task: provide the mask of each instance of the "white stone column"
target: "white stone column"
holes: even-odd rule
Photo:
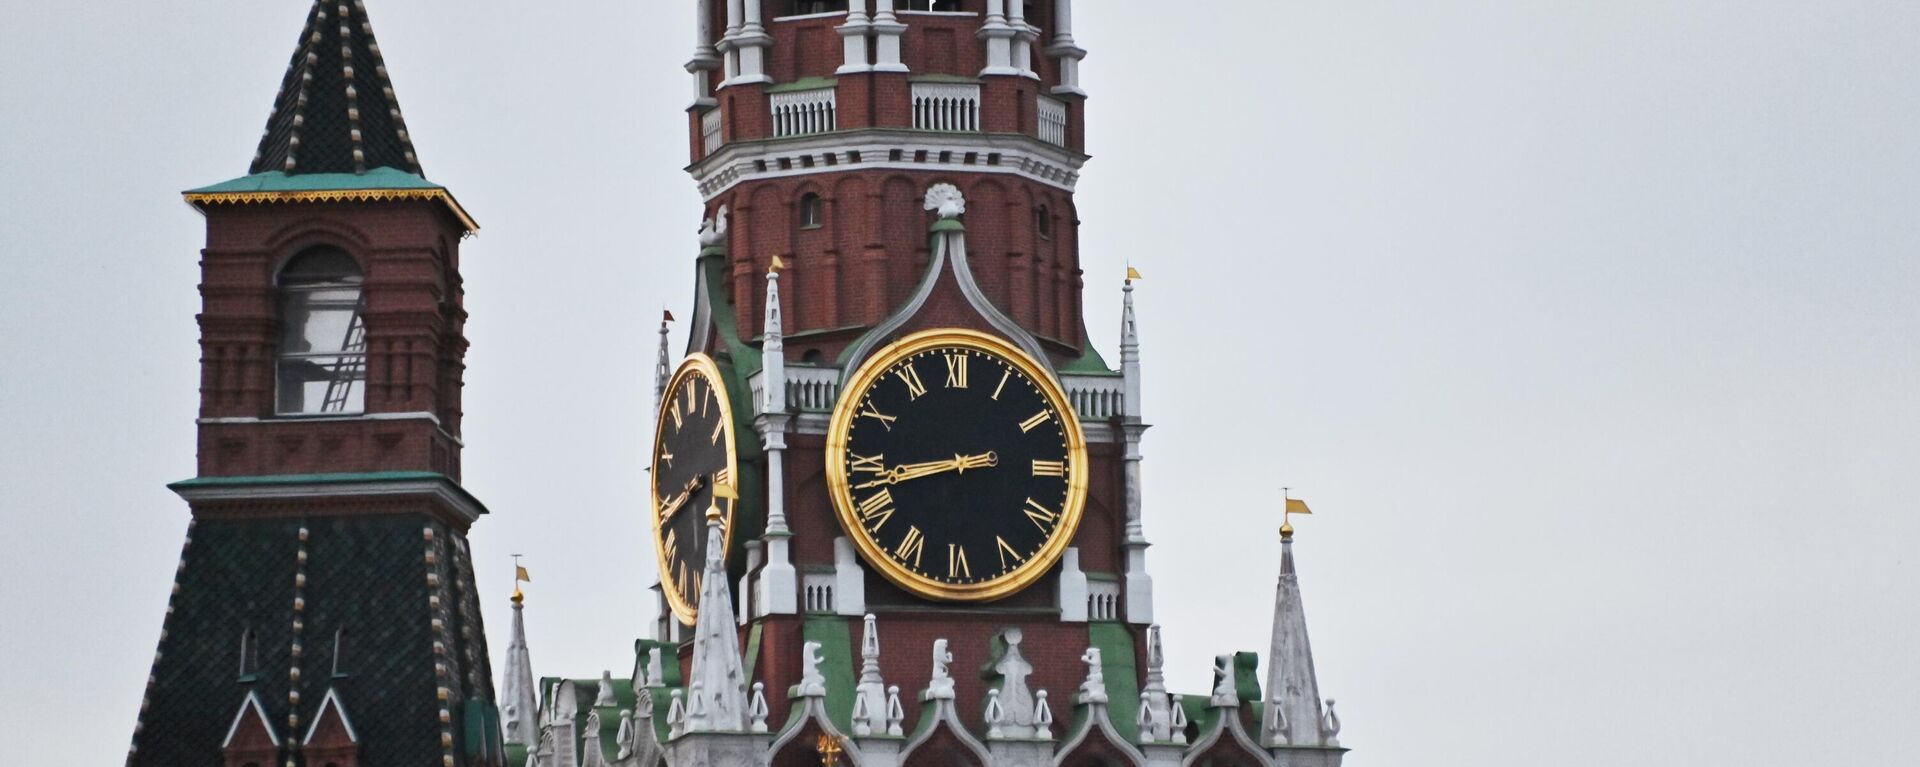
[[[1055,26],[1056,32],[1053,41],[1047,48],[1047,53],[1060,59],[1061,83],[1052,89],[1054,94],[1084,96],[1086,92],[1079,87],[1078,64],[1086,55],[1086,51],[1077,46],[1072,34],[1072,0],[1056,0]]]
[[[696,0],[696,45],[692,56],[685,68],[694,78],[694,107],[709,107],[717,103],[710,93],[708,73],[721,67],[721,59],[715,47],[711,27],[711,0]]]
[[[836,29],[843,39],[843,65],[836,70],[836,74],[851,74],[872,71],[872,66],[868,60],[868,35],[873,27],[867,12],[867,0],[851,0],[846,22]]]
[[[1008,24],[1014,29],[1016,34],[1012,41],[1012,66],[1023,76],[1038,80],[1038,75],[1033,71],[1032,60],[1033,43],[1037,41],[1039,36],[1039,29],[1026,21],[1024,0],[1010,0]]]
[[[1134,287],[1130,278],[1123,288],[1123,310],[1121,344],[1121,368],[1123,383],[1122,420],[1121,429],[1123,440],[1125,527],[1123,543],[1126,558],[1124,563],[1125,621],[1134,624],[1151,624],[1154,620],[1152,578],[1147,569],[1146,555],[1149,544],[1144,537],[1140,441],[1148,426],[1142,422],[1141,391],[1141,361],[1138,328],[1133,299]]]
[[[771,83],[772,79],[765,72],[765,51],[772,43],[772,39],[762,24],[762,0],[744,0],[744,13],[740,33],[736,43],[740,50],[740,69],[737,83]]]
[[[981,72],[981,76],[994,75],[1017,75],[1020,71],[1012,66],[1012,41],[1018,31],[1008,24],[1005,9],[1008,0],[987,0],[987,11],[985,19],[976,36],[985,43],[986,65]],[[1012,0],[1016,5],[1023,0]]]
[[[908,72],[908,68],[901,60],[901,39],[907,28],[906,24],[900,22],[894,11],[895,0],[876,0],[876,11],[871,25],[875,33],[875,61],[872,71],[885,72]]]
[[[724,78],[721,87],[731,86],[740,75],[740,58],[736,39],[740,36],[743,13],[743,0],[727,0],[727,25],[721,38],[716,47],[724,56]]]

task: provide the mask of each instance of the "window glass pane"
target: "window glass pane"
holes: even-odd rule
[[[280,350],[282,354],[323,353],[358,351],[364,347],[364,334],[358,321],[361,309],[358,288],[311,289],[290,289],[284,293],[282,314],[283,330]]]
[[[286,415],[341,414],[359,413],[364,410],[365,355],[334,355],[330,356],[283,356],[279,364],[278,379],[279,413]]]

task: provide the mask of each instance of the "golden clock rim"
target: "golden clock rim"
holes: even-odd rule
[[[664,425],[668,417],[667,409],[673,400],[671,395],[686,378],[693,375],[704,376],[715,392],[723,418],[728,470],[737,492],[739,480],[738,456],[731,400],[717,361],[705,353],[695,352],[685,358],[670,377],[656,407],[656,421],[649,464],[648,492],[650,503],[648,510],[657,572],[662,592],[672,613],[683,624],[692,625],[696,622],[698,610],[673,585],[669,578],[663,537],[659,527],[658,513],[662,500],[659,496],[658,476],[660,447],[665,436]],[[732,551],[738,499],[726,502],[722,558]]]
[[[1047,369],[1016,346],[998,336],[962,328],[942,328],[911,333],[876,352],[846,381],[830,421],[825,453],[829,493],[837,520],[863,557],[890,582],[919,596],[948,602],[991,602],[1022,592],[1048,573],[1070,546],[1081,521],[1088,488],[1085,441],[1078,416],[1062,387]],[[1035,383],[1063,420],[1068,441],[1069,485],[1060,530],[1035,557],[1005,576],[978,584],[956,585],[927,578],[891,560],[858,522],[844,461],[851,425],[860,398],[895,362],[921,352],[939,347],[962,347],[1004,358]]]

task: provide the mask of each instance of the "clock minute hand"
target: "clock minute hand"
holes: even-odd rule
[[[879,486],[896,484],[908,480],[948,472],[963,472],[968,469],[994,466],[997,465],[997,453],[991,452],[968,456],[956,455],[954,459],[902,465],[894,467],[872,481],[856,486],[856,489],[866,489]]]

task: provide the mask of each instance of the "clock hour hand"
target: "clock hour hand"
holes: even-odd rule
[[[877,479],[855,486],[855,490],[895,484],[908,480],[948,472],[963,472],[970,469],[996,466],[998,462],[996,453],[990,451],[975,455],[956,455],[953,459],[895,466],[883,473]]]
[[[696,476],[687,482],[683,491],[663,504],[658,516],[663,522],[669,519],[685,506],[695,492],[699,490],[703,483],[703,477]]]

